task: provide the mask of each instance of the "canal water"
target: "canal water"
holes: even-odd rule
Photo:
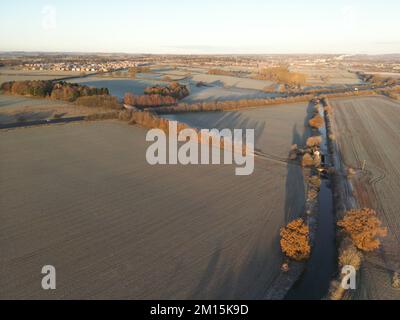
[[[322,180],[319,195],[319,212],[318,223],[315,237],[315,241],[310,258],[307,262],[305,271],[298,281],[294,285],[288,293],[285,298],[289,300],[318,300],[324,298],[328,293],[330,282],[335,273],[337,257],[335,239],[335,223],[333,209],[332,195],[328,180]]]
[[[288,300],[318,300],[326,297],[329,290],[330,282],[336,271],[337,259],[337,255],[335,235],[335,222],[332,192],[329,179],[321,179],[320,191],[318,197],[318,208],[317,227],[315,235],[315,239],[310,258],[307,262],[305,271],[300,278],[294,285],[285,297]],[[328,153],[326,127],[319,130],[322,138],[321,149],[321,154],[325,156],[327,164],[330,162]],[[323,110],[320,110],[321,116],[323,117]]]

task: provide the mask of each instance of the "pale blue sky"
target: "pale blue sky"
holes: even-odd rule
[[[31,51],[127,52],[132,53],[400,53],[400,0],[354,0],[350,1],[338,0],[326,1],[318,0],[278,0],[274,1],[264,0],[119,0],[65,0],[61,1],[53,0],[15,0],[0,2],[0,51],[20,50]]]

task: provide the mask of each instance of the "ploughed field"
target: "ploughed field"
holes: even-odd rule
[[[298,186],[303,184],[301,176],[290,166],[284,163],[258,159],[255,163],[255,172],[250,176],[235,176],[233,165],[173,166],[150,166],[144,158],[148,144],[145,140],[146,130],[117,121],[104,121],[18,129],[0,132],[0,253],[0,267],[4,276],[0,277],[0,298],[64,298],[68,299],[91,298],[147,299],[264,298],[280,270],[282,259],[279,247],[279,228],[287,222],[289,217],[301,211],[304,204],[304,191]],[[41,270],[44,265],[54,265],[57,272],[57,288],[54,292],[41,290]],[[291,132],[293,123],[286,128]]]
[[[199,112],[165,115],[168,119],[177,120],[188,124],[193,127],[200,128],[215,128],[219,129],[228,128],[233,129],[237,128],[244,129],[255,129],[255,148],[266,154],[280,158],[287,158],[292,144],[304,145],[306,139],[311,133],[307,124],[314,110],[314,106],[305,102],[300,103],[293,103],[252,108],[241,110],[218,112]]]
[[[186,123],[192,127],[202,129],[202,128],[211,129],[215,128],[221,130],[225,128],[234,129],[254,129],[255,151],[262,155],[255,158],[266,162],[266,169],[272,163],[279,163],[287,167],[286,186],[286,200],[285,209],[286,223],[291,218],[298,217],[303,211],[305,195],[303,171],[299,165],[287,162],[291,146],[296,143],[299,147],[304,146],[306,140],[311,134],[308,124],[308,120],[312,117],[314,106],[305,102],[303,103],[295,103],[253,108],[237,111],[188,113],[164,115],[168,119]],[[265,196],[270,198],[270,194]]]
[[[400,291],[395,291],[390,285],[393,272],[400,269],[400,166],[400,150],[399,146],[400,136],[400,104],[385,97],[362,97],[331,100],[331,104],[334,108],[336,131],[340,151],[345,164],[353,168],[360,169],[365,159],[365,172],[359,172],[352,180],[357,201],[361,207],[371,207],[379,212],[383,224],[388,227],[389,235],[383,241],[383,247],[379,252],[366,255],[366,260],[361,271],[361,285],[355,297],[362,299],[400,299]]]

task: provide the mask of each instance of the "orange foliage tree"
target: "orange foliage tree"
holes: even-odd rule
[[[314,128],[322,128],[324,125],[324,120],[318,113],[317,115],[313,117],[313,118],[309,120],[309,125]]]
[[[366,251],[372,251],[380,247],[380,241],[377,237],[383,237],[387,235],[387,229],[381,227],[381,222],[377,216],[376,212],[374,210],[366,208],[361,209],[347,211],[344,218],[336,224],[341,227],[349,234],[351,238],[353,243],[358,249]]]
[[[143,95],[135,95],[131,93],[126,93],[124,97],[124,103],[133,106],[140,108],[153,107],[167,106],[176,104],[176,99],[170,96],[163,96],[159,94]]]
[[[309,230],[308,226],[304,222],[302,218],[295,220],[291,222],[285,227],[281,228],[280,233],[280,243],[282,251],[288,257],[298,261],[304,260],[308,258],[310,254],[311,250],[309,239]]]

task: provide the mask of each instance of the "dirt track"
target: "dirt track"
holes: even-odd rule
[[[389,230],[389,236],[383,240],[383,248],[379,252],[366,255],[366,262],[362,270],[362,283],[355,298],[366,299],[400,299],[400,292],[391,289],[390,282],[393,271],[400,269],[400,171],[399,165],[400,159],[399,143],[400,139],[400,104],[384,97],[361,97],[363,98],[342,99],[330,100],[335,112],[335,120],[338,131],[337,137],[340,151],[346,165],[358,169],[362,167],[364,160],[366,164],[365,171],[357,174],[352,180],[357,200],[360,206],[372,207],[378,211],[384,224]]]
[[[273,162],[257,161],[254,175],[247,177],[235,177],[233,166],[149,166],[145,160],[146,146],[143,129],[111,121],[10,130],[0,133],[0,253],[0,298],[94,299],[98,298],[143,299],[263,298],[279,272],[281,260],[278,239],[279,228],[287,221],[287,214],[295,214],[305,199],[301,190],[291,194],[290,188],[297,176],[287,179],[292,167]],[[57,270],[57,291],[47,292],[40,289],[41,269],[44,264],[53,264]]]

